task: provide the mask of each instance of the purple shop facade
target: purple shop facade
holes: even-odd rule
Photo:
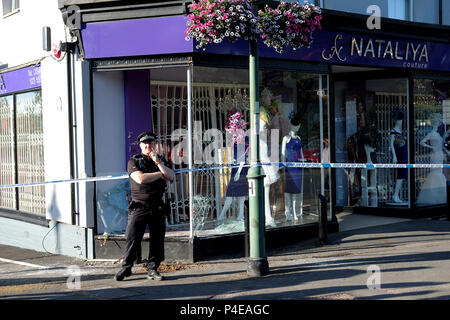
[[[35,89],[41,87],[41,68],[39,64],[34,66],[30,66],[2,73],[0,73],[0,96],[12,94],[17,92]]]
[[[403,38],[398,39],[364,34],[355,34],[325,30],[316,30],[313,34],[313,42],[308,48],[304,47],[297,50],[285,49],[284,54],[279,54],[273,49],[266,46],[260,38],[259,45],[259,54],[261,58],[281,59],[294,61],[327,63],[325,64],[394,68],[406,70],[423,70],[450,71],[450,46],[446,44],[426,41],[420,41]],[[224,41],[220,44],[211,44],[202,49],[195,49],[195,40],[186,40],[184,32],[186,28],[187,16],[171,16],[163,17],[90,23],[82,25],[81,35],[86,59],[103,59],[130,58],[166,55],[193,54],[247,56],[249,52],[248,42],[242,40],[232,43]],[[137,135],[144,130],[151,130],[152,126],[151,120],[150,69],[125,71],[124,86],[126,131],[134,133],[128,136],[126,143],[128,157],[131,150],[138,151],[134,142]]]

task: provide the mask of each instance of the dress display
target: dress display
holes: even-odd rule
[[[416,203],[419,205],[432,205],[446,203],[446,179],[441,168],[432,168],[429,174],[424,182],[421,187]],[[444,161],[444,154],[442,149],[443,145],[443,139],[438,132],[434,131],[435,132],[430,133],[428,137],[429,144],[432,150],[430,161],[431,164],[442,164]]]
[[[397,163],[400,164],[404,164],[408,163],[408,151],[406,139],[403,133],[392,129],[390,133],[392,135],[394,135],[394,147],[397,159]],[[408,177],[408,170],[405,168],[398,168],[397,171],[397,179],[407,179]]]
[[[234,167],[231,172],[231,176],[226,193],[226,197],[239,197],[248,196],[248,181],[246,177],[247,176],[248,168],[247,166],[243,166],[241,170],[238,181],[235,181],[234,178],[239,169],[238,167]],[[244,148],[245,155],[238,155],[238,146],[235,142],[234,149],[233,153],[234,163],[237,164],[243,161],[247,162],[248,153],[246,149],[249,143],[243,146]],[[246,138],[246,142],[248,142],[248,138]]]
[[[297,194],[302,192],[302,173],[303,169],[295,167],[286,167],[285,172],[285,193]],[[288,143],[286,143],[286,162],[302,162],[302,143],[300,137],[295,138],[291,137]]]

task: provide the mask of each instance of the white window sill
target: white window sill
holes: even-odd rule
[[[11,16],[19,12],[20,12],[20,8],[16,9],[4,15],[3,14],[3,18],[6,18]]]

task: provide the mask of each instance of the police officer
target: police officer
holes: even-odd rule
[[[126,277],[130,276],[133,264],[136,259],[136,255],[140,249],[142,239],[148,224],[150,235],[150,244],[148,260],[146,267],[148,271],[148,278],[154,280],[162,280],[163,278],[157,271],[159,265],[164,259],[164,241],[166,224],[164,205],[162,200],[166,187],[166,181],[172,181],[174,177],[173,171],[165,165],[168,163],[156,153],[156,136],[150,132],[144,132],[138,136],[138,140],[141,150],[141,154],[133,155],[128,162],[127,170],[130,176],[131,200],[129,204],[128,221],[126,232],[126,240],[125,253],[122,265],[122,269],[114,276],[117,281],[121,281]]]

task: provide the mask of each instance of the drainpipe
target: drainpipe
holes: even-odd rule
[[[75,179],[75,163],[74,154],[75,154],[74,147],[74,132],[75,126],[73,122],[73,98],[72,71],[72,56],[73,48],[67,47],[66,61],[67,65],[67,77],[68,99],[68,114],[69,136],[70,177],[70,179]],[[76,209],[76,188],[75,183],[71,183],[71,219],[72,225],[78,225],[79,221],[79,215]]]

